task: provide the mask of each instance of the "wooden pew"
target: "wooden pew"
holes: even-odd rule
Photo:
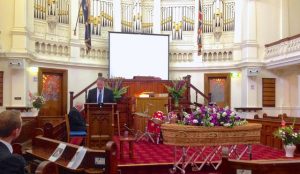
[[[229,160],[228,157],[228,148],[222,155],[222,163],[220,167],[221,173],[224,174],[233,174],[237,173],[237,169],[246,170],[251,170],[252,174],[266,174],[264,173],[273,174],[285,174],[298,173],[295,171],[300,171],[300,159],[286,159],[266,160]]]
[[[63,120],[55,124],[51,123],[48,122],[44,124],[43,129],[44,133],[44,137],[45,137],[62,141],[66,141],[66,124],[65,120]]]
[[[79,167],[75,170],[67,168],[68,163],[69,163],[77,150],[80,146],[73,145],[68,143],[65,143],[67,146],[62,155],[55,163],[58,167],[60,173],[88,173],[92,173],[96,171],[100,172],[102,171],[106,174],[117,174],[117,159],[116,152],[117,148],[114,142],[111,141],[106,144],[106,150],[96,150],[88,149],[82,162]],[[55,140],[40,136],[38,136],[33,139],[32,144],[32,150],[27,150],[26,155],[29,161],[37,161],[35,160],[47,161],[61,141]],[[105,166],[97,165],[94,163],[101,158],[105,158]]]
[[[58,167],[55,163],[48,161],[44,161],[40,163],[37,168],[35,172],[35,174],[59,174]]]
[[[281,117],[283,117],[286,123],[286,125],[292,125],[294,120],[294,118],[292,117],[287,117],[286,114],[278,115],[277,117],[273,116],[269,116],[266,114],[265,113],[263,118],[250,119],[246,120],[251,123],[258,123],[262,124],[261,137],[261,144],[276,148],[281,149],[283,148],[282,144],[283,144],[281,140],[275,137],[273,133],[280,127],[281,127]],[[300,129],[300,119],[296,117],[295,128]]]
[[[31,141],[34,136],[35,128],[37,127],[37,123],[36,119],[33,119],[29,120],[23,121],[22,126],[22,130],[18,138],[13,141],[12,144],[19,144],[19,146],[16,146],[15,151],[16,149],[15,153],[20,154],[22,154],[22,150],[23,151],[30,148],[31,146]]]

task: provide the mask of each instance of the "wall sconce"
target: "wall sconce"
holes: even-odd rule
[[[240,78],[241,76],[242,75],[238,72],[232,72],[231,74],[231,78]]]
[[[30,69],[29,69],[31,73],[37,73],[38,71],[38,67],[30,67]]]

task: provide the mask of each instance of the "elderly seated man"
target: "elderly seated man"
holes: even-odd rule
[[[70,130],[71,132],[76,131],[86,131],[86,123],[82,115],[81,116],[81,112],[84,108],[84,105],[81,103],[77,103],[76,102],[75,107],[71,108],[69,113],[68,116],[69,116]]]

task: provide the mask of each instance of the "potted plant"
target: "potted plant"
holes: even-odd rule
[[[186,85],[185,81],[181,81],[183,80],[179,81],[172,81],[172,86],[164,85],[174,101],[174,106],[177,107],[179,106],[179,99],[182,98],[183,95],[187,88]]]
[[[37,116],[40,109],[45,103],[46,102],[44,96],[42,95],[33,95],[30,91],[29,94],[29,98],[33,108],[32,111],[32,116]]]
[[[112,78],[114,79],[109,79],[107,84],[106,85],[107,88],[111,90],[112,90],[114,96],[114,100],[117,102],[126,92],[127,94],[127,90],[129,86],[122,87],[122,78]]]
[[[294,152],[296,148],[296,144],[300,143],[300,135],[299,131],[294,129],[294,125],[295,121],[294,122],[292,125],[288,126],[286,126],[284,120],[282,122],[282,126],[277,130],[274,132],[274,136],[282,140],[284,146],[285,152],[285,156],[288,157],[294,157]]]

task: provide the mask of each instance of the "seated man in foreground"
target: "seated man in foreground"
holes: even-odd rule
[[[10,111],[5,111],[1,113],[0,114],[0,173],[3,174],[24,174],[25,172],[25,161],[23,157],[19,155],[13,154],[13,149],[11,145],[12,141],[18,137],[20,135],[22,122],[20,114],[20,112],[16,111],[12,111],[8,110]]]
[[[81,116],[81,112],[84,108],[84,105],[81,103],[76,103],[74,107],[71,108],[69,114],[68,114],[70,126],[70,131],[86,131],[86,123],[82,115]]]

